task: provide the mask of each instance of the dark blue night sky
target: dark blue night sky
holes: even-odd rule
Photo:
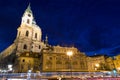
[[[21,22],[21,18],[23,14],[29,3],[30,1],[33,14],[37,23],[40,27],[42,30],[43,36],[43,40],[46,34],[49,38],[49,44],[53,45],[70,46],[74,46],[78,48],[81,52],[85,52],[87,55],[102,54],[108,55],[111,56],[116,55],[120,53],[120,0],[0,0],[0,52],[9,46],[9,45],[13,43],[17,33],[17,29],[19,26]]]

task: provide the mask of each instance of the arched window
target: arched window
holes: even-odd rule
[[[26,43],[23,47],[23,49],[27,49],[27,46]]]
[[[29,31],[26,31],[26,36],[29,36]]]
[[[37,38],[37,33],[35,33],[35,38]]]
[[[25,62],[25,59],[23,59],[23,62]]]
[[[27,21],[28,25],[30,22],[30,20],[28,18]]]
[[[40,44],[39,46],[39,50],[41,48]]]
[[[32,17],[30,16],[32,15],[28,14],[29,17]]]

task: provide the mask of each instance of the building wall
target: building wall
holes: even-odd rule
[[[13,52],[15,51],[16,47],[16,46],[17,45],[13,44],[11,45],[3,51],[0,53],[0,59],[4,58],[8,56]]]
[[[57,46],[53,46],[54,50],[53,53],[64,53],[64,54],[68,52],[68,51],[72,51],[74,54],[78,53],[78,49],[74,47],[62,47],[58,45]]]
[[[118,56],[115,56],[114,64],[117,71],[120,72],[120,55],[116,55]]]
[[[32,70],[30,71],[35,72],[39,71],[40,64],[39,55],[38,53],[24,53],[20,55],[17,59],[14,65],[15,72],[21,72],[19,73],[24,72],[28,72],[28,70]]]
[[[89,71],[91,72],[92,71],[100,71],[100,69],[99,69],[102,65],[100,64],[105,64],[105,57],[103,56],[94,56],[92,57],[87,57],[88,67],[89,65],[88,70]],[[105,68],[103,67],[102,67],[103,69]],[[96,66],[97,65],[99,66]],[[101,70],[102,70],[102,69],[101,68]]]
[[[54,53],[54,51],[52,52],[45,52],[41,53],[43,54],[43,66],[42,64],[43,68],[42,66],[42,71],[71,71],[69,70],[76,71],[88,71],[87,61],[87,57],[84,55],[79,53],[75,53],[75,55],[73,52],[73,56],[69,57],[65,54],[67,53]]]
[[[105,63],[109,69],[109,70],[113,70],[115,66],[114,67],[114,62],[112,58],[110,57],[109,57],[106,59],[106,63]]]

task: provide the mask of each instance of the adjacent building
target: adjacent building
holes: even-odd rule
[[[119,73],[120,71],[120,55],[116,55],[118,56],[115,56],[114,63],[113,61],[114,66]]]
[[[72,48],[57,46],[53,46],[53,50],[49,51],[50,50],[45,51],[47,50],[44,51],[44,49],[42,53],[43,59],[43,63],[42,68],[43,66],[42,70],[45,71],[57,71],[55,72],[60,71],[74,71],[72,72],[77,71],[77,72],[82,71],[88,71],[87,60],[87,56],[83,53],[78,51],[77,48],[71,47]],[[73,55],[70,57],[66,54],[67,52],[68,51],[73,51]]]

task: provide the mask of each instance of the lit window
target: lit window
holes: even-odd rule
[[[29,56],[29,53],[26,53],[26,56]]]

